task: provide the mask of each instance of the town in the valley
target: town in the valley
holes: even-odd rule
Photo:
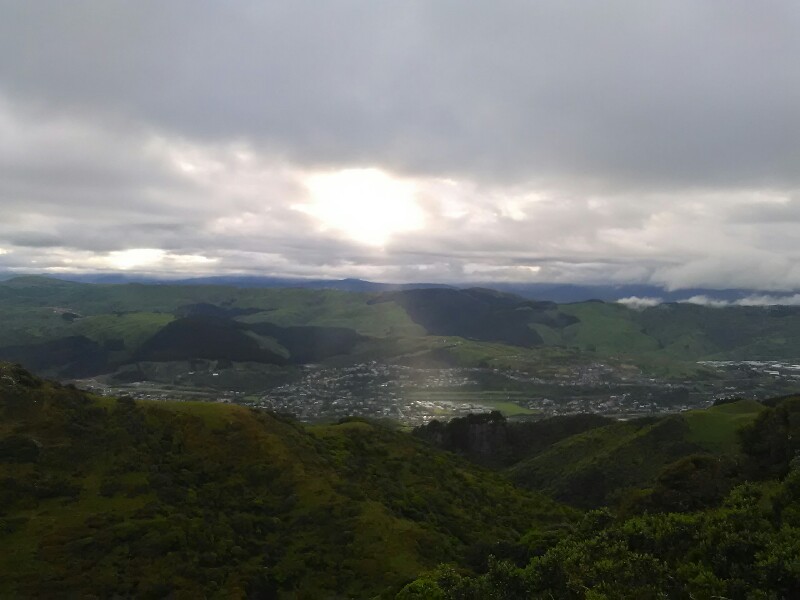
[[[708,361],[701,364],[705,376],[681,380],[666,380],[640,375],[621,374],[602,362],[571,366],[565,372],[545,377],[516,370],[485,368],[447,368],[427,369],[373,362],[335,368],[308,365],[297,369],[290,377],[269,382],[259,389],[256,377],[248,388],[236,389],[227,384],[234,379],[241,381],[241,371],[228,378],[230,366],[221,367],[212,361],[202,361],[182,370],[176,368],[169,378],[120,383],[102,377],[75,382],[97,393],[146,399],[175,400],[212,400],[245,405],[288,415],[305,422],[330,421],[353,416],[397,421],[406,425],[417,425],[467,414],[498,410],[511,419],[527,419],[574,413],[593,413],[619,418],[626,418],[706,407],[716,401],[732,397],[766,398],[800,388],[800,365],[790,361]],[[260,367],[250,366],[254,373]]]

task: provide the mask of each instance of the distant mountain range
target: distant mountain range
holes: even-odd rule
[[[78,282],[112,284],[135,283],[175,285],[217,285],[244,288],[283,288],[328,289],[356,292],[380,292],[436,288],[461,289],[479,287],[515,294],[530,299],[567,303],[600,300],[610,302],[626,299],[656,299],[662,302],[680,302],[695,298],[700,303],[728,302],[733,303],[749,297],[767,295],[781,297],[794,295],[797,291],[775,293],[761,290],[736,288],[719,290],[706,288],[690,288],[671,291],[659,286],[643,284],[591,285],[560,283],[461,282],[452,284],[430,283],[423,282],[400,284],[369,281],[355,278],[337,279],[314,279],[243,275],[224,275],[190,278],[167,278],[121,273],[99,273],[95,274],[68,274],[48,275],[62,280]],[[0,280],[9,279],[20,274],[0,274]]]

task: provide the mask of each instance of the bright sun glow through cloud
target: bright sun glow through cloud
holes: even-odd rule
[[[109,253],[107,260],[114,267],[120,269],[127,269],[137,267],[149,266],[161,262],[165,255],[165,251],[160,249],[130,249],[122,251],[116,251]]]
[[[111,252],[102,259],[104,266],[108,265],[114,268],[123,270],[135,268],[145,268],[159,266],[166,264],[172,267],[183,267],[187,266],[198,267],[215,264],[218,259],[192,254],[173,254],[161,249],[153,248],[138,248]]]
[[[319,219],[324,227],[341,231],[354,240],[370,245],[383,246],[393,234],[420,229],[424,223],[423,213],[415,201],[415,186],[409,182],[397,179],[378,169],[345,169],[337,172],[313,175],[305,181],[313,203],[295,207]]]

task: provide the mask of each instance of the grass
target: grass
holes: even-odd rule
[[[262,308],[266,311],[240,318],[244,322],[252,322],[268,321],[282,326],[301,325],[308,325],[351,328],[361,334],[375,337],[424,335],[424,329],[414,323],[400,306],[393,302],[369,303],[373,296],[368,294],[344,292],[331,290],[283,289],[270,290],[240,290],[240,295],[235,304],[240,307],[255,307]]]
[[[512,416],[537,414],[537,411],[521,406],[512,402],[489,400],[482,400],[481,403],[486,404],[492,408],[501,412],[505,416]]]
[[[127,349],[133,349],[137,347],[163,327],[175,319],[171,314],[146,312],[134,312],[136,313],[98,315],[76,320],[69,329],[72,334],[83,335],[100,343],[106,342],[110,340],[122,340]]]
[[[22,306],[4,306],[0,304],[3,316],[0,320],[0,346],[5,346],[34,343],[67,335],[69,328],[69,323],[62,318],[60,314],[51,308]]]
[[[758,415],[765,408],[762,404],[753,400],[742,400],[740,401],[711,407],[705,410],[695,410],[684,413],[683,417],[690,427],[687,437],[690,441],[698,444],[710,451],[719,453],[732,451],[736,448],[738,440],[736,432],[744,426],[753,422]]]
[[[535,414],[538,412],[519,405],[510,399],[515,398],[522,402],[528,398],[524,393],[500,391],[481,391],[458,389],[416,389],[406,392],[406,400],[411,401],[416,400],[455,403],[466,403],[483,405],[494,410],[498,410],[506,416],[527,415]]]
[[[508,471],[512,480],[522,485],[547,492],[562,501],[586,508],[598,507],[607,504],[620,489],[645,487],[653,482],[658,474],[666,465],[698,451],[698,446],[687,439],[688,425],[678,414],[664,417],[641,419],[613,424],[575,435],[555,444],[543,453],[517,463]]]
[[[182,414],[201,419],[205,424],[213,429],[219,429],[237,420],[244,420],[248,418],[249,409],[238,405],[197,401],[169,401],[147,402],[140,401],[141,405],[147,409],[163,410],[178,414]]]
[[[634,319],[634,312],[618,304],[592,303],[561,305],[561,311],[578,318],[580,322],[566,327],[563,331],[562,337],[565,343],[585,349],[592,349],[601,353],[633,354],[654,352],[659,349],[658,341],[642,332],[642,328]]]
[[[413,322],[399,305],[393,302],[370,304],[373,294],[290,288],[260,289],[255,288],[243,289],[227,286],[194,286],[130,284],[114,285],[69,283],[41,277],[24,277],[0,283],[0,308],[18,310],[23,306],[28,312],[26,319],[40,319],[40,314],[61,319],[51,311],[55,307],[71,311],[84,317],[99,316],[109,317],[115,313],[157,313],[172,314],[182,306],[198,303],[208,303],[239,308],[255,308],[264,311],[241,319],[252,322],[266,320],[282,325],[309,325],[350,327],[365,335],[378,336],[422,335],[425,331]]]
[[[650,485],[663,467],[683,457],[702,452],[724,455],[738,453],[738,430],[753,421],[765,407],[756,401],[744,400],[736,402],[678,414],[617,423],[572,436],[554,445],[543,453],[518,463],[509,469],[511,479],[521,484],[547,491],[564,502],[583,502],[582,506],[589,507],[605,504],[616,490],[632,487],[642,487]]]

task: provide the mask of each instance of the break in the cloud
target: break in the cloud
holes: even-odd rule
[[[0,269],[20,271],[132,271],[187,274],[238,272],[304,276],[351,276],[390,280],[493,280],[656,283],[671,289],[702,287],[792,290],[800,287],[800,73],[795,64],[800,48],[800,5],[792,1],[612,2],[590,5],[562,1],[466,3],[460,1],[200,2],[149,3],[118,0],[41,1],[0,4],[0,249]]]

